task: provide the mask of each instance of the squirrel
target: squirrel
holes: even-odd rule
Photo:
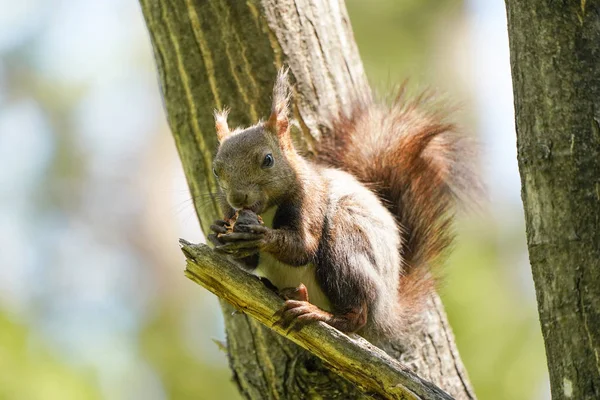
[[[479,187],[471,163],[474,154],[470,142],[439,112],[428,111],[426,97],[408,101],[402,92],[389,106],[366,97],[354,99],[351,114],[331,118],[332,133],[322,138],[316,159],[312,160],[299,154],[291,139],[289,109],[291,93],[287,69],[281,68],[275,81],[270,118],[248,128],[230,130],[227,121],[228,111],[215,111],[215,124],[219,147],[213,163],[213,172],[217,179],[225,218],[214,222],[209,239],[218,250],[231,256],[246,270],[268,281],[287,299],[274,322],[290,329],[298,329],[312,321],[322,321],[346,333],[354,332],[372,340],[399,334],[410,319],[422,308],[435,285],[434,265],[438,264],[453,240],[452,224],[455,207],[471,190]],[[227,222],[240,210],[263,216],[264,224],[250,218],[236,224],[233,231],[226,230]]]

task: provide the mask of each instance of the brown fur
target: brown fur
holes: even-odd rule
[[[400,300],[405,312],[417,312],[424,303],[424,299],[435,287],[436,276],[434,267],[442,262],[454,239],[452,225],[455,207],[459,201],[474,200],[482,193],[482,187],[473,169],[475,154],[473,142],[459,133],[454,125],[447,122],[443,112],[430,110],[437,105],[425,95],[412,100],[406,97],[403,86],[391,105],[370,100],[356,100],[351,115],[334,118],[332,133],[322,140],[316,161],[347,171],[376,193],[397,220],[402,239],[401,255],[404,267],[400,283]]]

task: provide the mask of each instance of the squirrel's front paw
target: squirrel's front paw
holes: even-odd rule
[[[263,245],[267,228],[259,225],[236,225],[234,232],[218,235],[218,239],[221,243],[215,246],[217,250],[231,255],[236,258],[243,258],[258,253]]]
[[[216,250],[230,255],[236,258],[244,258],[256,254],[266,242],[267,234],[269,229],[262,225],[259,217],[251,211],[243,210],[230,220],[216,220],[210,227],[213,234],[208,235],[208,240],[215,245]]]

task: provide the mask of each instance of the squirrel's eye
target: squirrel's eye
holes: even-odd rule
[[[215,168],[213,166],[212,171],[213,173],[216,178],[218,178],[218,175]]]
[[[262,167],[264,168],[268,168],[273,166],[274,162],[274,158],[273,158],[272,154],[267,154],[264,159],[263,162]]]

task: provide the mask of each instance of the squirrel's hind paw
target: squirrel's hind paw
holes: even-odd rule
[[[287,300],[284,305],[274,316],[276,320],[273,326],[281,326],[288,332],[297,331],[312,321],[321,321],[345,333],[355,332],[365,326],[367,319],[367,307],[365,306],[351,310],[344,314],[338,315],[327,312],[312,304],[307,301],[297,300]]]
[[[329,313],[306,301],[298,300],[287,300],[279,311],[274,314],[275,322],[272,326],[280,326],[285,329],[288,333],[292,331],[298,331],[304,326],[312,321],[321,321],[329,323],[333,316]]]

